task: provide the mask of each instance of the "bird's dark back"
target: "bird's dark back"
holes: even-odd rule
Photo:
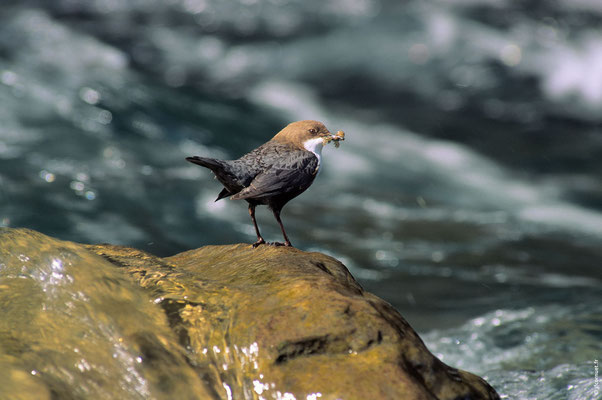
[[[289,145],[273,141],[269,141],[236,160],[228,161],[231,173],[239,177],[244,182],[244,186],[248,186],[251,180],[261,173],[289,156],[295,149]]]

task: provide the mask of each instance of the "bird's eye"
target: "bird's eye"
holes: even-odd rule
[[[316,133],[316,129],[312,128],[310,128],[309,131],[311,134],[315,134]]]

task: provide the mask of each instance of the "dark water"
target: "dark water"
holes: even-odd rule
[[[311,189],[286,207],[282,215],[293,243],[301,249],[322,251],[343,260],[366,288],[391,302],[424,336],[429,347],[446,362],[486,376],[504,398],[539,399],[598,399],[593,365],[602,357],[602,245],[602,6],[599,0],[520,2],[498,0],[410,1],[339,0],[335,1],[102,0],[3,1],[0,9],[0,222],[3,226],[28,227],[60,238],[83,242],[109,242],[135,246],[163,256],[203,245],[255,241],[245,204],[225,201],[212,203],[221,187],[208,172],[184,161],[184,156],[204,154],[233,159],[265,141],[291,120],[320,119],[333,131],[344,129],[348,138],[339,149],[325,148],[323,172]],[[267,210],[258,211],[259,222],[267,239],[280,240],[279,228]]]

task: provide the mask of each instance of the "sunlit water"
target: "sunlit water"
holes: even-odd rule
[[[5,226],[26,226],[70,241],[125,243],[163,256],[203,245],[255,241],[245,204],[230,201],[212,202],[221,188],[207,171],[184,161],[184,156],[199,155],[234,158],[262,143],[292,119],[320,119],[333,131],[343,129],[348,137],[341,147],[324,149],[324,171],[309,192],[287,205],[282,215],[293,243],[301,249],[322,251],[343,260],[366,288],[393,303],[424,336],[429,347],[445,362],[486,376],[505,398],[595,399],[594,363],[600,360],[602,228],[602,31],[602,9],[598,1],[559,1],[520,6],[503,1],[397,2],[362,0],[328,2],[171,0],[167,1],[4,1],[0,10],[0,223]],[[260,209],[257,216],[266,238],[280,241],[279,229],[269,213]]]

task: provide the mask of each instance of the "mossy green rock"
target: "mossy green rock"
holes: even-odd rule
[[[497,399],[497,393],[484,381],[475,375],[449,367],[432,355],[409,325],[388,303],[362,290],[343,264],[331,257],[290,248],[263,246],[253,249],[250,245],[208,246],[163,259],[132,248],[109,245],[83,245],[57,240],[29,230],[3,228],[0,232],[0,369],[0,399],[139,399]]]

